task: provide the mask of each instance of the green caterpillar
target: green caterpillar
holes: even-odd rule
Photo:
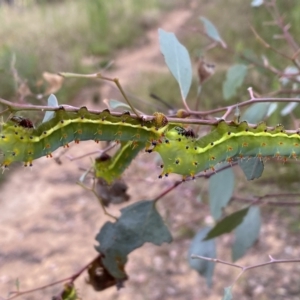
[[[29,120],[18,117],[14,117],[8,122],[3,124],[0,136],[0,147],[3,158],[1,163],[3,167],[7,167],[12,163],[18,161],[23,161],[25,166],[32,165],[32,161],[43,156],[51,156],[53,151],[62,146],[66,146],[73,141],[77,143],[84,140],[105,141],[122,141],[126,142],[130,141],[133,146],[138,142],[147,147],[155,140],[160,139],[167,126],[167,118],[162,114],[158,113],[154,114],[153,120],[147,121],[131,117],[129,113],[125,113],[120,116],[112,116],[107,109],[97,114],[88,112],[87,107],[81,107],[78,112],[67,112],[63,107],[54,112],[54,117],[48,121],[35,128]]]
[[[261,123],[255,128],[250,128],[246,121],[239,124],[233,123],[229,125],[224,121],[220,121],[214,130],[204,137],[198,139],[185,133],[184,129],[180,127],[175,127],[167,132],[163,138],[162,143],[156,144],[153,150],[159,153],[163,161],[163,171],[160,177],[167,176],[171,173],[176,173],[185,176],[194,176],[199,172],[214,168],[219,162],[232,162],[236,159],[240,159],[252,157],[265,158],[263,157],[290,158],[296,158],[300,151],[300,135],[299,131],[288,133],[284,131],[283,126],[279,125],[272,130],[268,130],[265,123]]]
[[[122,142],[119,150],[115,154],[111,159],[109,156],[103,156],[95,160],[95,174],[97,178],[101,178],[105,180],[109,185],[124,172],[131,162],[137,155],[141,150],[145,148],[145,144],[140,142],[134,142],[130,141],[128,142]]]
[[[176,173],[185,176],[194,176],[199,172],[214,168],[218,163],[226,161],[230,163],[235,160],[251,157],[259,157],[296,158],[300,151],[300,136],[298,131],[290,132],[285,132],[282,126],[277,126],[272,130],[268,130],[266,124],[262,123],[255,128],[250,128],[246,122],[238,124],[233,122],[229,124],[221,120],[210,133],[198,139],[192,130],[187,130],[175,124],[168,124],[167,118],[162,113],[156,113],[151,121],[135,118],[128,113],[113,117],[108,110],[97,113],[90,113],[84,106],[76,112],[68,112],[61,108],[55,111],[53,118],[35,128],[29,120],[14,116],[11,120],[3,124],[0,136],[0,148],[2,152],[2,166],[6,167],[16,161],[21,161],[28,165],[32,165],[33,160],[43,156],[50,156],[53,151],[62,146],[66,146],[72,141],[78,142],[83,140],[108,141],[117,141],[121,142],[121,148],[112,159],[106,162],[95,162],[96,176],[103,178],[109,183],[121,175],[124,170],[130,163],[141,149],[145,148],[149,152],[155,151],[159,153],[163,162],[163,171],[159,177],[166,176],[171,173]]]

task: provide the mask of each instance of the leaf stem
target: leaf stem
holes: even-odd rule
[[[62,279],[59,280],[43,286],[28,290],[22,291],[14,291],[9,293],[14,295],[6,299],[7,300],[15,299],[16,298],[22,295],[28,294],[37,291],[42,290],[49,287],[56,285],[63,282],[68,281],[71,283],[72,283],[89,267],[93,262],[101,257],[101,254],[100,254],[95,258],[93,258],[93,260],[84,266],[78,271],[74,274],[66,278]]]

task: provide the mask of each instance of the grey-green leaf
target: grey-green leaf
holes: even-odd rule
[[[241,64],[237,64],[230,67],[227,72],[226,79],[223,84],[223,96],[226,101],[236,95],[237,90],[242,84],[247,73],[248,69],[246,65]]]
[[[48,97],[47,104],[48,106],[57,107],[59,106],[58,103],[56,96],[53,94],[52,94]],[[54,112],[52,111],[46,111],[46,112],[43,119],[42,123],[43,123],[53,118],[54,114]]]
[[[218,172],[209,178],[209,198],[210,210],[213,217],[216,220],[220,218],[222,214],[222,208],[225,207],[231,198],[234,190],[234,175],[233,171],[231,168]]]
[[[268,108],[268,110],[266,114],[266,117],[270,117],[276,110],[278,106],[278,103],[271,103]]]
[[[281,111],[281,115],[284,116],[288,115],[289,114],[297,107],[299,103],[297,102],[291,102],[287,104]]]
[[[232,287],[230,286],[225,288],[224,289],[224,294],[222,300],[230,300],[234,299],[232,297],[231,289]]]
[[[127,108],[125,109],[131,110],[130,106],[129,105],[117,100],[113,99],[105,99],[103,102],[110,108],[108,109],[112,109],[113,110],[120,107]]]
[[[221,45],[225,48],[226,48],[226,44],[221,37],[217,29],[213,23],[205,17],[201,16],[199,19],[203,22],[205,30],[205,33],[212,39],[217,42],[221,43]]]
[[[241,118],[242,121],[246,121],[249,123],[256,124],[263,120],[266,116],[268,112],[270,104],[271,103],[256,103],[252,105],[244,112],[244,113]]]
[[[177,81],[179,85],[182,97],[185,101],[191,86],[192,80],[192,69],[191,62],[189,54],[187,50],[177,39],[174,33],[169,32],[159,29],[159,37],[160,49],[163,55],[164,55],[165,61],[170,71]]]
[[[249,157],[251,158],[240,159],[238,162],[238,164],[243,171],[247,179],[247,180],[251,180],[259,178],[262,174],[264,169],[264,165],[263,161],[259,158],[255,157]]]
[[[258,238],[260,230],[261,225],[260,208],[257,206],[251,206],[247,214],[244,218],[242,222],[235,230],[235,241],[232,248],[232,257],[233,261],[235,261],[242,257],[251,246],[255,243]]]
[[[149,242],[156,245],[160,245],[165,242],[169,243],[172,241],[172,237],[168,229],[156,209],[154,201],[141,201],[128,206],[121,210],[121,217],[115,222],[106,222],[97,235],[96,240],[101,244],[95,247],[97,251],[104,255],[102,262],[112,276],[118,279],[122,279],[127,278],[124,269],[127,260],[127,255],[137,248],[141,247],[144,243]]]
[[[210,288],[212,285],[212,280],[215,264],[216,263],[204,260],[195,258],[191,258],[191,255],[196,255],[213,258],[216,258],[216,247],[215,240],[213,239],[207,241],[203,241],[203,239],[211,229],[210,227],[205,227],[200,230],[195,236],[192,241],[188,251],[188,258],[190,267],[194,269],[202,276],[206,278],[207,284]]]
[[[214,238],[223,234],[231,232],[234,229],[242,222],[247,213],[249,209],[249,207],[247,207],[232,214],[226,217],[216,224],[209,232],[205,238],[205,240],[210,240],[208,239]]]

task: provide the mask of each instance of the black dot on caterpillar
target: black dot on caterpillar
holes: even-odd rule
[[[12,116],[10,120],[14,122],[20,126],[26,128],[34,128],[34,126],[31,120],[29,119],[18,116]]]

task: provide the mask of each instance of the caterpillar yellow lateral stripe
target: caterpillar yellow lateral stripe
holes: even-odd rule
[[[96,158],[94,169],[95,167],[95,172],[96,178],[101,178],[105,180],[110,185],[115,179],[120,177],[121,175],[141,150],[145,148],[145,144],[140,142],[135,142],[129,141],[127,142],[121,142],[121,146],[119,150],[115,154],[113,157],[106,155],[101,155],[97,160]]]
[[[155,140],[160,139],[168,126],[166,117],[160,113],[155,113],[153,119],[149,121],[141,119],[134,118],[128,113],[118,116],[111,115],[109,111],[105,110],[97,114],[89,112],[86,107],[80,108],[78,112],[68,112],[62,107],[54,113],[53,118],[35,128],[32,126],[30,121],[19,117],[14,117],[6,123],[2,124],[2,130],[0,136],[0,148],[2,155],[1,166],[6,167],[12,163],[18,161],[24,162],[25,166],[32,165],[32,161],[43,156],[51,156],[53,151],[62,146],[66,146],[73,141],[77,142],[86,140],[103,141],[137,142],[142,143],[144,147],[148,147]]]
[[[207,135],[199,139],[189,135],[185,134],[184,129],[180,127],[175,127],[165,133],[161,143],[156,144],[153,150],[159,153],[163,162],[163,171],[159,177],[166,176],[171,173],[176,173],[185,176],[194,176],[199,172],[214,168],[219,162],[231,162],[237,159],[256,157],[262,158],[267,157],[274,157],[279,159],[296,158],[300,153],[300,138],[299,131],[289,132],[285,132],[283,126],[279,125],[272,130],[268,130],[265,123],[261,123],[255,128],[250,128],[246,121],[239,124],[228,124],[221,120],[214,130]]]
[[[61,108],[56,111],[52,119],[35,128],[29,120],[14,116],[11,120],[2,125],[2,130],[0,136],[0,147],[2,154],[2,166],[6,167],[13,162],[20,161],[30,165],[34,159],[44,156],[50,156],[52,152],[61,146],[65,146],[72,141],[78,142],[83,140],[108,141],[121,141],[121,148],[110,162],[102,164],[102,167],[97,169],[97,162],[95,166],[97,177],[104,177],[109,182],[120,175],[141,149],[146,148],[150,152],[155,151],[159,153],[163,161],[163,171],[159,177],[166,176],[171,173],[176,173],[185,176],[192,176],[204,170],[213,169],[218,163],[251,157],[297,158],[300,152],[300,136],[298,131],[291,131],[287,132],[280,125],[271,130],[263,123],[259,124],[256,128],[252,128],[245,122],[237,124],[233,122],[228,124],[224,121],[220,121],[209,134],[198,139],[192,130],[187,130],[175,124],[168,124],[167,118],[162,113],[156,113],[151,121],[134,118],[128,113],[118,116],[114,116],[107,110],[97,113],[91,113],[83,106],[78,112],[68,112]]]

